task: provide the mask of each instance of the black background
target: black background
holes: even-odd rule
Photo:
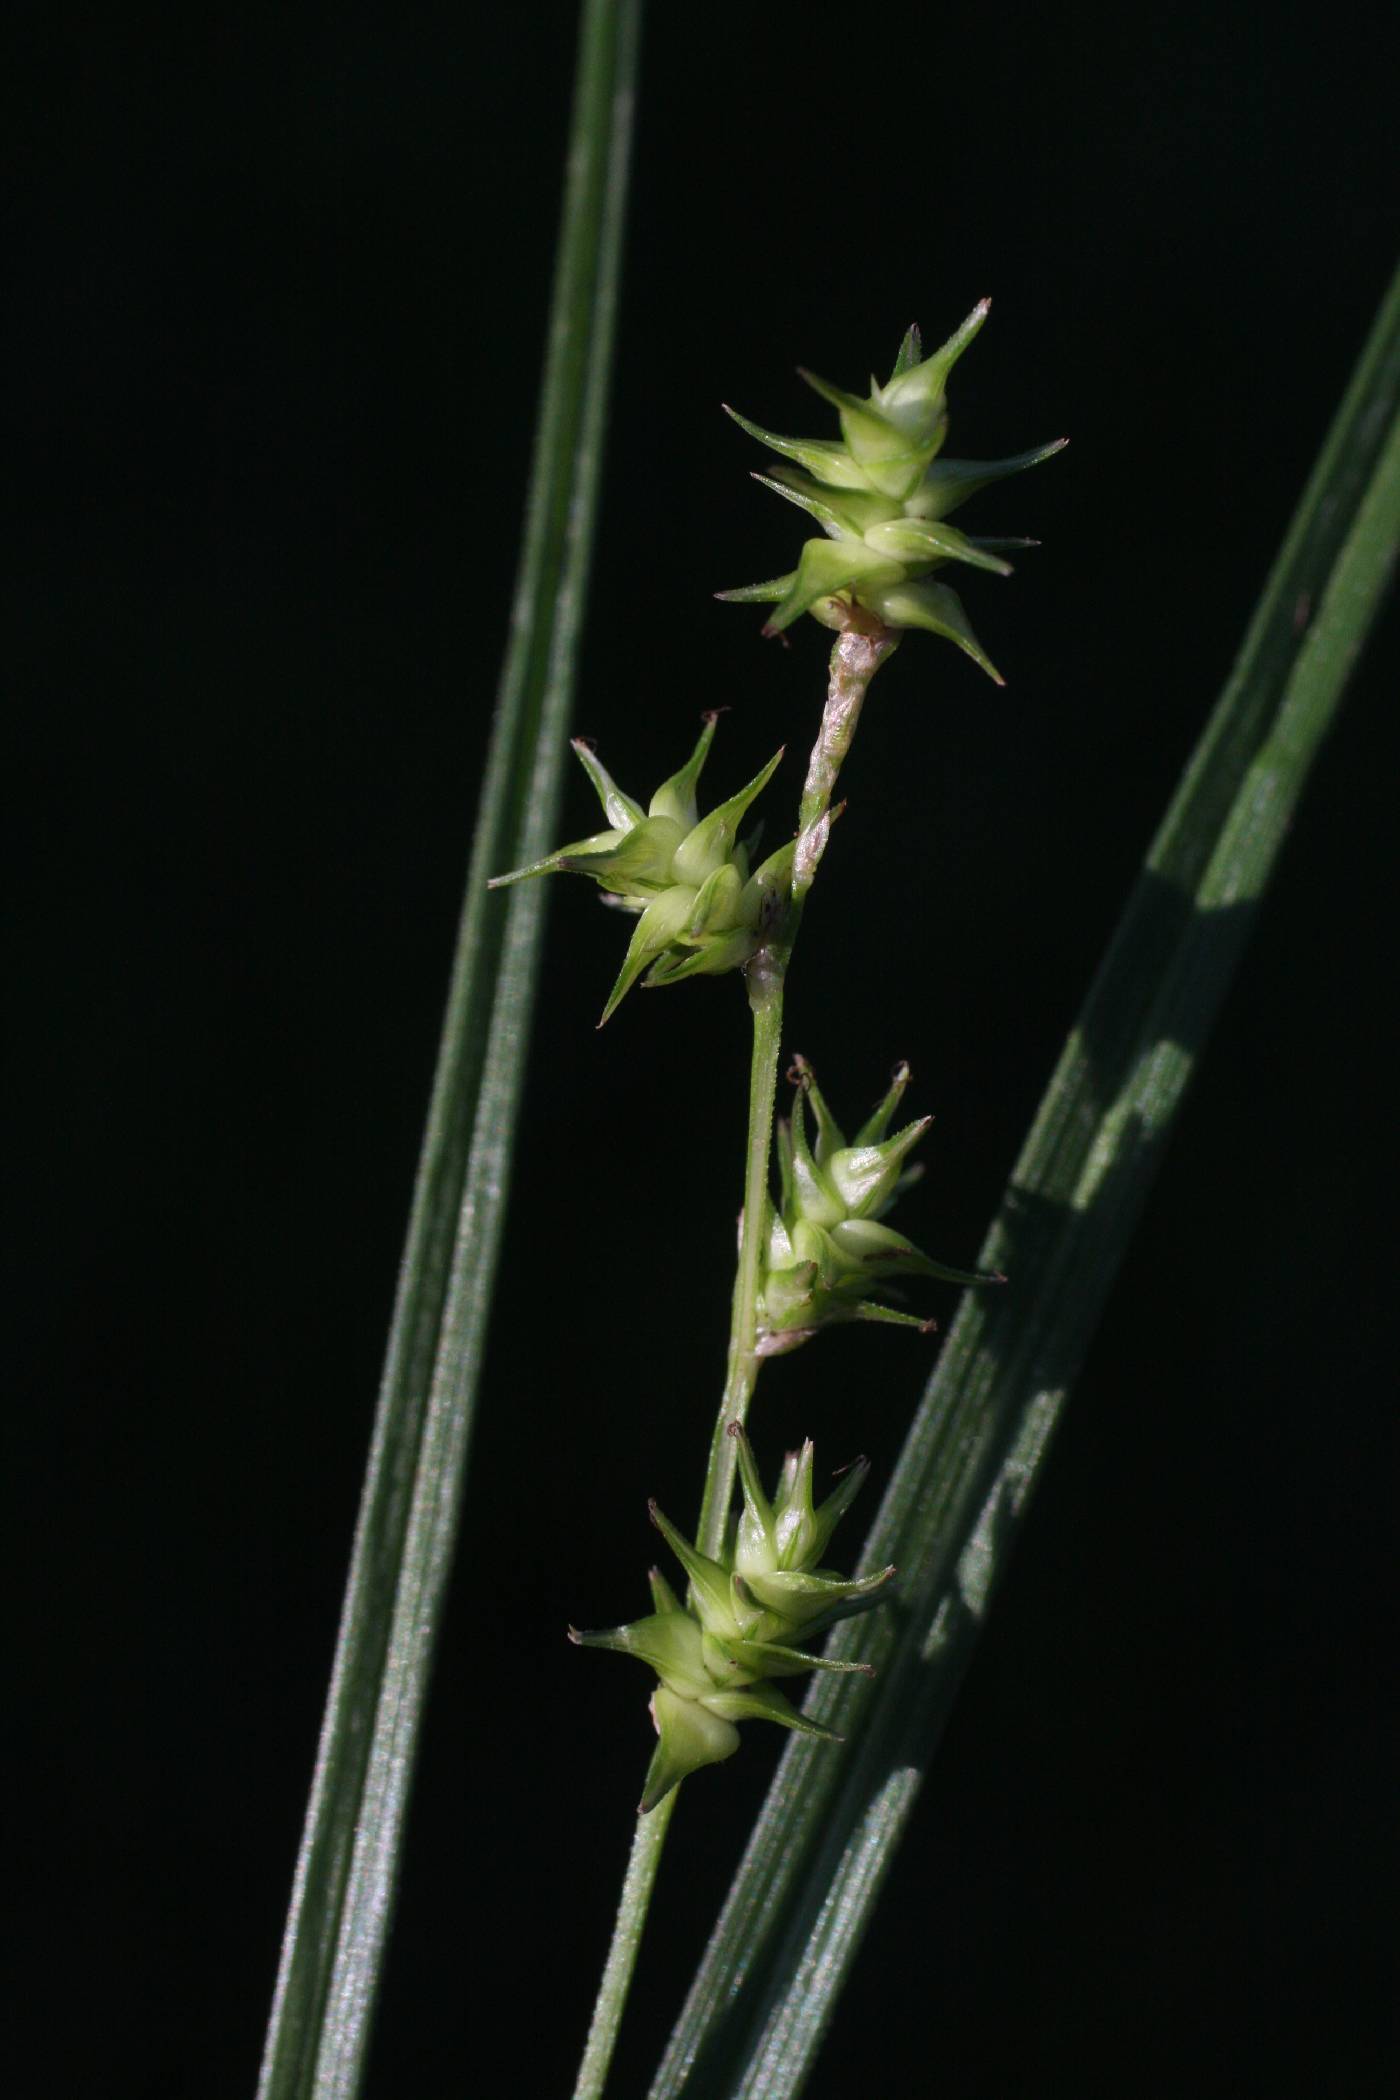
[[[30,9],[14,93],[8,448],[19,469],[9,682],[31,842],[15,882],[17,1240],[20,1711],[45,1784],[20,1800],[56,1923],[23,1928],[35,1986],[62,1985],[45,2091],[217,2096],[251,2091],[325,1685],[511,588],[549,282],[574,33],[568,8]],[[707,784],[722,795],[788,742],[770,811],[792,801],[821,686],[825,638],[808,622],[785,653],[708,592],[788,565],[798,521],[745,477],[761,460],[717,402],[781,429],[827,429],[794,365],[861,387],[913,317],[938,338],[988,291],[995,313],[954,383],[954,451],[997,455],[1070,431],[1066,458],[980,501],[973,524],[1041,537],[1010,583],[975,577],[963,594],[1008,689],[921,637],[881,676],[793,980],[788,1037],[857,1114],[903,1054],[937,1122],[906,1228],[947,1260],[970,1259],[1142,850],[1223,675],[1393,261],[1393,83],[1369,10],[1186,6],[1140,10],[656,6],[648,26],[613,416],[576,722],[636,793],[679,763],[705,705],[727,706]],[[946,2094],[1387,2090],[1394,1760],[1380,1690],[1393,1656],[1389,1074],[1375,987],[1390,975],[1396,627],[1392,610],[1358,675],[1067,1419],[1025,1535],[811,2093]],[[641,1672],[569,1649],[562,1627],[632,1616],[652,1549],[644,1497],[690,1511],[720,1373],[747,1047],[737,979],[636,998],[595,1035],[620,933],[580,885],[557,885],[497,1314],[369,2092],[567,2091],[650,1741]],[[618,2094],[642,2090],[779,1748],[757,1728],[678,1818],[618,2071]],[[808,1429],[832,1464],[866,1448],[886,1475],[930,1357],[918,1338],[848,1332],[773,1367],[756,1422],[765,1458]],[[583,779],[571,780],[564,834],[593,828]]]

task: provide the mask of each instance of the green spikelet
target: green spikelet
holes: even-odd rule
[[[772,604],[764,634],[779,634],[805,613],[838,630],[850,624],[857,606],[893,630],[921,628],[951,640],[999,684],[1004,682],[979,644],[955,590],[930,578],[951,562],[1005,576],[1012,572],[1002,550],[1033,545],[1034,541],[971,536],[945,522],[953,511],[984,486],[1050,458],[1068,443],[1064,438],[998,462],[941,459],[948,424],[946,386],[951,370],[985,322],[991,302],[983,299],[943,346],[925,358],[917,328],[907,331],[889,381],[859,398],[805,371],[802,378],[839,413],[841,440],[784,438],[727,409],[739,426],[780,457],[758,480],[808,513],[826,536],[805,541],[795,570],[772,581],[716,594],[724,600]]]

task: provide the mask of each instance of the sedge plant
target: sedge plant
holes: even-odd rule
[[[906,332],[889,376],[862,398],[803,374],[839,417],[839,436],[789,439],[733,416],[776,457],[758,477],[820,526],[782,576],[717,595],[771,607],[762,632],[772,637],[807,615],[834,633],[827,692],[793,828],[778,849],[757,861],[757,832],[743,830],[783,756],[779,750],[753,779],[702,815],[699,786],[716,732],[711,714],[687,759],[643,804],[619,786],[587,743],[573,744],[601,805],[606,828],[492,879],[499,888],[557,872],[588,877],[634,925],[599,1024],[609,1021],[634,987],[667,988],[691,977],[740,975],[753,1035],[741,1214],[725,1385],[715,1419],[693,1541],[652,1504],[651,1516],[686,1579],[683,1594],[653,1567],[648,1615],[604,1631],[568,1630],[578,1645],[630,1655],[653,1675],[650,1710],[656,1741],[640,1794],[639,1828],[576,2091],[580,2098],[603,2091],[670,1813],[682,1781],[739,1750],[739,1723],[763,1719],[795,1733],[835,1739],[794,1705],[780,1684],[808,1671],[869,1672],[861,1658],[821,1656],[806,1645],[833,1624],[878,1608],[897,1572],[891,1565],[854,1579],[823,1563],[829,1539],[868,1470],[857,1460],[826,1499],[815,1500],[812,1443],[788,1454],[770,1500],[745,1427],[763,1364],[842,1322],[933,1329],[931,1318],[888,1301],[901,1280],[987,1287],[1005,1278],[936,1261],[884,1218],[915,1177],[908,1157],[929,1126],[927,1116],[892,1129],[911,1075],[902,1063],[883,1098],[847,1140],[804,1057],[791,1059],[794,1102],[789,1118],[776,1118],[785,992],[808,895],[822,863],[836,808],[833,797],[874,677],[911,631],[949,639],[1000,685],[946,569],[1010,574],[1006,552],[1033,542],[968,533],[947,519],[982,488],[1053,456],[1064,439],[994,462],[946,457],[949,376],[988,316],[984,299],[942,346],[925,356],[917,327]]]
[[[823,1565],[832,1534],[866,1474],[859,1461],[822,1497],[809,1444],[783,1461],[771,1497],[744,1426],[762,1367],[839,1321],[928,1327],[920,1283],[959,1280],[888,1223],[924,1125],[895,1125],[907,1072],[847,1143],[804,1060],[792,1057],[792,1119],[775,1121],[785,978],[835,812],[833,795],[874,676],[911,629],[945,638],[998,678],[948,574],[1004,575],[1020,542],[948,522],[981,489],[1050,457],[1061,441],[990,463],[945,456],[947,378],[986,318],[985,302],[931,359],[911,331],[888,378],[862,398],[813,379],[840,433],[790,439],[734,416],[773,455],[757,478],[815,522],[779,576],[719,595],[764,606],[769,635],[811,618],[835,632],[828,688],[792,836],[761,860],[750,818],[772,769],[702,816],[697,785],[714,733],[645,807],[613,785],[589,750],[576,746],[604,805],[605,830],[550,854],[597,492],[635,90],[640,0],[584,0],[564,207],[520,575],[434,1092],[258,2091],[261,2100],[353,2100],[361,2092],[474,1413],[539,951],[543,872],[586,873],[631,924],[605,1018],[636,988],[729,974],[744,985],[754,1031],[743,1206],[727,1369],[693,1532],[653,1515],[686,1582],[654,1570],[649,1615],[576,1641],[637,1657],[651,1674],[654,1748],[577,2094],[602,2092],[670,1817],[683,1784],[739,1747],[739,1725],[763,1717],[785,1728],[788,1744],[650,2094],[795,2100],[814,2061],[1144,1195],[1315,759],[1384,595],[1400,545],[1400,277],[1387,294],[1212,718],[1203,732],[1041,1105],[980,1258],[982,1284],[1014,1269],[1020,1289],[965,1294],[854,1575]],[[514,865],[508,899],[489,898],[485,878]],[[800,1711],[781,1687],[809,1675]],[[913,1278],[916,1309],[889,1302]]]

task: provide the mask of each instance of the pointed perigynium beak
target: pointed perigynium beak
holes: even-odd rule
[[[877,1297],[896,1276],[917,1276],[966,1286],[1003,1282],[1003,1277],[952,1268],[927,1257],[905,1237],[879,1222],[901,1190],[919,1175],[905,1163],[933,1120],[927,1116],[886,1135],[910,1079],[909,1067],[901,1063],[885,1096],[848,1145],[804,1058],[797,1057],[792,1068],[796,1094],[790,1122],[778,1124],[779,1201],[769,1214],[765,1265],[760,1287],[760,1355],[786,1354],[826,1326],[855,1320],[931,1331],[933,1322],[890,1306]],[[815,1142],[808,1137],[808,1108],[815,1124]]]
[[[604,1024],[639,978],[648,987],[669,985],[695,974],[716,974],[744,965],[755,952],[768,917],[783,906],[791,889],[793,844],[781,848],[750,873],[750,855],[758,833],[741,840],[739,826],[783,756],[781,748],[747,786],[700,819],[695,794],[713,737],[717,715],[710,713],[688,762],[653,794],[646,810],[615,784],[584,739],[572,745],[601,802],[609,828],[564,846],[542,860],[492,879],[493,889],[555,871],[592,877],[611,902],[638,916],[630,944],[598,1026]]]
[[[639,1809],[648,1813],[688,1773],[731,1756],[739,1746],[738,1721],[763,1718],[795,1731],[831,1740],[837,1739],[800,1713],[772,1681],[814,1669],[871,1674],[869,1666],[810,1654],[796,1644],[880,1603],[895,1569],[847,1580],[818,1564],[832,1533],[869,1471],[863,1458],[847,1469],[835,1491],[820,1506],[813,1502],[813,1448],[810,1441],[787,1455],[774,1496],[765,1496],[747,1437],[736,1423],[729,1430],[737,1442],[743,1506],[729,1545],[718,1560],[701,1554],[652,1503],[651,1515],[685,1572],[688,1586],[684,1605],[657,1569],[649,1575],[653,1610],[646,1618],[611,1630],[568,1633],[575,1644],[631,1654],[655,1671],[658,1682],[650,1707],[658,1738]]]
[[[814,517],[824,536],[805,541],[795,570],[764,583],[717,593],[725,601],[772,604],[763,632],[776,635],[807,612],[829,627],[845,628],[861,608],[891,630],[922,628],[951,640],[998,683],[1005,683],[979,644],[955,590],[932,577],[951,562],[1005,576],[1012,571],[1003,554],[1034,541],[965,534],[946,520],[983,486],[1031,467],[1064,449],[1065,438],[996,462],[940,458],[947,431],[946,383],[954,365],[984,324],[991,302],[983,299],[939,351],[924,359],[917,327],[907,331],[889,380],[859,398],[805,371],[802,378],[839,412],[841,440],[784,438],[727,409],[739,426],[781,457],[755,478]]]

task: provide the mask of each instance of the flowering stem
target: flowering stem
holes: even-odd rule
[[[574,2100],[599,2100],[604,2088],[634,1968],[662,1849],[679,1789],[673,1790],[646,1816],[638,1816],[609,1951],[594,2006],[589,2032],[576,2083]]]
[[[697,1537],[698,1550],[714,1558],[723,1544],[737,1458],[729,1423],[745,1418],[761,1361],[756,1352],[760,1281],[767,1212],[771,1146],[780,1046],[787,949],[775,968],[766,946],[751,960],[747,979],[753,1026],[744,1214],[732,1314],[726,1382],[713,1437]],[[573,2100],[600,2100],[612,2057],[671,1815],[680,1790],[678,1786],[647,1814],[638,1816],[612,1936]]]
[[[768,1213],[770,1160],[782,1027],[786,955],[763,947],[750,962],[747,979],[753,1026],[745,1184],[738,1265],[732,1307],[727,1376],[714,1428],[697,1533],[698,1550],[713,1558],[721,1554],[732,1496],[738,1451],[729,1425],[745,1421],[761,1363],[757,1350],[759,1298]]]
[[[746,978],[753,1023],[745,1195],[725,1386],[712,1438],[697,1540],[700,1552],[716,1558],[724,1544],[738,1454],[729,1426],[745,1421],[762,1360],[757,1353],[759,1296],[769,1208],[770,1163],[781,1041],[785,982],[803,906],[825,848],[832,820],[831,799],[873,675],[895,648],[899,636],[869,619],[841,631],[831,653],[827,699],[801,799],[790,908],[747,964]]]
[[[868,687],[876,672],[896,647],[899,636],[881,625],[850,626],[840,633],[831,653],[827,700],[818,737],[811,754],[801,803],[792,895],[799,915],[825,849],[832,821],[831,800],[841,766],[850,748]],[[788,940],[789,954],[797,926],[791,925]]]
[[[725,1384],[712,1437],[696,1542],[701,1553],[715,1558],[725,1543],[738,1451],[729,1425],[746,1419],[762,1360],[758,1352],[759,1303],[770,1199],[771,1152],[781,1047],[785,982],[803,906],[824,851],[831,824],[831,797],[853,737],[871,679],[896,646],[898,634],[864,621],[841,632],[831,653],[827,699],[801,799],[791,902],[746,966],[745,976],[753,1023],[744,1201]],[[573,2100],[597,2100],[602,2095],[628,1993],[671,1814],[680,1791],[678,1786],[648,1814],[638,1818],[613,1934]]]

